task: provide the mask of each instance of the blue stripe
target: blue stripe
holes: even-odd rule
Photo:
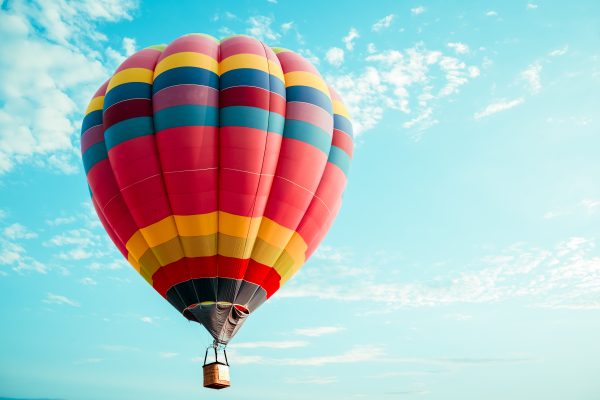
[[[347,134],[351,137],[353,138],[353,128],[351,122],[346,117],[336,114],[334,114],[334,129],[337,129]]]
[[[245,106],[231,106],[229,107],[225,107],[220,110],[220,126],[235,126],[253,128],[263,130],[279,134],[282,134],[284,129],[285,119],[279,114],[265,110],[261,108]]]
[[[121,121],[113,125],[105,131],[106,148],[109,150],[119,144],[128,140],[143,136],[155,134],[154,133],[152,117],[136,117]]]
[[[347,177],[349,169],[351,160],[345,151],[340,148],[336,146],[332,146],[329,154],[328,161],[329,162],[339,167],[344,173]]]
[[[89,147],[87,151],[82,156],[84,168],[86,175],[92,167],[97,163],[107,158],[107,152],[104,141],[95,144]]]
[[[311,87],[305,86],[289,86],[286,91],[286,98],[288,103],[293,101],[310,103],[318,106],[322,108],[331,114],[333,109],[331,100],[324,93],[317,89]]]
[[[218,108],[209,106],[199,105],[180,105],[167,108],[159,111],[154,114],[155,128],[157,132],[169,128],[185,126],[218,126]]]
[[[284,138],[290,138],[302,141],[315,147],[327,155],[330,149],[332,141],[332,137],[316,126],[304,121],[286,119],[285,123]]]
[[[191,84],[207,86],[216,89],[219,87],[219,80],[218,75],[211,71],[202,68],[192,67],[178,67],[165,71],[156,77],[153,83],[153,93],[156,93],[160,90],[171,86],[183,84]]]
[[[119,85],[113,88],[105,95],[104,102],[104,110],[114,104],[127,99],[140,98],[147,99],[151,99],[152,89],[152,85],[141,82],[131,82]]]
[[[268,90],[285,98],[286,92],[284,83],[278,78],[263,71],[252,69],[242,68],[240,69],[234,69],[223,74],[220,79],[220,89],[223,90],[230,87],[241,86],[250,86],[259,87]]]
[[[101,125],[103,122],[103,111],[101,110],[98,110],[91,112],[85,116],[82,123],[81,134],[82,135],[90,128],[94,126]]]

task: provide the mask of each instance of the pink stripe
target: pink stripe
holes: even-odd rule
[[[266,58],[265,47],[260,41],[249,37],[237,36],[225,40],[221,42],[220,51],[221,61],[231,56],[238,54],[255,54]]]
[[[333,133],[333,138],[332,145],[338,147],[347,153],[351,158],[353,155],[353,143],[352,138],[348,134],[336,129],[335,129]]]
[[[153,109],[155,113],[163,109],[179,105],[204,105],[218,107],[218,91],[213,88],[205,86],[186,84],[188,85],[177,85],[166,88],[154,94],[152,99],[153,103]]]
[[[303,57],[296,53],[288,51],[276,54],[282,66],[284,73],[296,71],[304,71],[313,73],[320,77],[321,76],[315,67]]]
[[[297,120],[307,122],[320,128],[331,137],[333,128],[333,117],[327,111],[316,105],[302,102],[287,102],[286,119],[291,120]]]
[[[102,96],[104,96],[109,83],[110,79],[107,79],[103,84],[96,92],[93,97],[94,98]]]
[[[92,127],[85,132],[84,133],[81,138],[81,153],[84,154],[91,146],[104,140],[104,132],[103,125],[97,125]]]
[[[147,48],[140,51],[134,54],[128,58],[119,66],[115,72],[115,74],[125,69],[132,68],[144,68],[154,70],[155,65],[158,57],[161,53],[159,50]]]
[[[218,59],[218,49],[219,45],[217,41],[211,39],[200,35],[186,35],[175,40],[168,45],[163,52],[159,60],[159,61],[173,54],[181,52],[194,52],[204,54],[216,60]]]

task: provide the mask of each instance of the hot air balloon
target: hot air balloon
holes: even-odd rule
[[[317,70],[299,54],[280,48],[271,48],[251,37],[235,36],[220,41],[208,35],[192,34],[178,38],[169,44],[145,48],[126,59],[97,91],[87,107],[81,130],[81,152],[92,201],[102,225],[116,246],[137,272],[162,296],[187,319],[202,324],[214,338],[215,356],[218,345],[224,348],[249,316],[295,274],[312,254],[329,229],[339,209],[353,150],[352,127],[346,108],[337,93],[325,83]]]

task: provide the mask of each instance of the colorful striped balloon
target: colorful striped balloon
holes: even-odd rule
[[[193,34],[181,37],[167,46],[154,46],[135,53],[122,63],[111,78],[98,90],[89,104],[82,126],[81,151],[93,204],[103,225],[111,239],[140,275],[187,318],[203,324],[218,343],[227,344],[247,317],[296,273],[314,251],[330,227],[340,207],[353,148],[352,127],[346,108],[335,91],[328,87],[316,69],[300,55],[285,49],[272,49],[251,37],[235,36],[219,41],[207,35]]]

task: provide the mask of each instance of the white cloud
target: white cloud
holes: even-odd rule
[[[472,315],[461,313],[455,313],[451,314],[447,314],[443,317],[446,319],[458,321],[467,321],[472,319],[473,317]]]
[[[29,231],[26,227],[18,223],[14,223],[4,228],[3,232],[6,237],[10,239],[32,239],[37,237],[38,235],[37,233]]]
[[[80,280],[81,285],[82,284],[88,286],[92,286],[97,285],[97,283],[93,278],[89,277],[85,277]]]
[[[140,320],[145,323],[152,324],[155,322],[155,318],[148,316],[144,316],[140,317]]]
[[[427,281],[403,281],[389,276],[391,266],[386,264],[378,266],[370,264],[359,277],[349,276],[343,279],[337,275],[337,271],[347,269],[347,265],[326,268],[326,275],[338,277],[334,282],[328,282],[319,268],[314,268],[301,276],[278,292],[279,298],[311,297],[331,301],[358,302],[368,309],[384,313],[407,307],[429,307],[465,303],[491,303],[524,298],[531,306],[540,307],[579,309],[600,309],[600,257],[597,253],[595,240],[574,236],[548,249],[527,246],[521,243],[512,245],[501,252],[484,257],[477,261],[478,268],[471,268],[463,272],[450,272]]]
[[[375,361],[379,360],[384,353],[382,348],[377,346],[370,345],[368,346],[356,346],[341,354],[333,355],[311,357],[299,358],[268,358],[260,356],[241,356],[235,353],[230,357],[237,364],[260,364],[286,366],[319,366],[337,364],[349,364],[362,362]]]
[[[581,201],[581,206],[589,213],[593,213],[600,209],[600,200],[586,199],[585,199]]]
[[[346,329],[339,326],[321,326],[323,327],[300,328],[295,330],[294,332],[299,335],[311,337],[318,337],[323,335],[337,333],[342,331]]]
[[[340,48],[336,47],[333,47],[328,50],[326,54],[326,59],[328,63],[334,66],[338,67],[342,65],[344,61],[344,50]]]
[[[485,109],[474,114],[474,119],[479,119],[484,118],[497,113],[510,109],[520,105],[524,103],[524,99],[521,97],[516,99],[500,101],[495,103],[489,104]]]
[[[308,342],[304,341],[260,341],[258,342],[243,342],[231,344],[230,347],[234,349],[253,349],[258,348],[281,349],[286,349],[304,347],[308,346]]]
[[[541,83],[540,74],[543,66],[539,63],[535,63],[528,66],[528,68],[521,72],[520,76],[522,80],[523,80],[527,83],[530,90],[533,94],[539,93],[542,87]]]
[[[354,41],[361,36],[359,35],[358,31],[354,28],[351,28],[349,32],[342,40],[348,50],[351,51],[354,49]]]
[[[136,41],[134,38],[124,37],[122,41],[123,50],[125,51],[125,56],[130,56],[136,52]]]
[[[457,57],[444,55],[442,51],[425,49],[421,43],[402,51],[398,50],[388,50],[370,53],[366,58],[366,65],[362,71],[326,77],[328,81],[342,96],[352,117],[355,134],[359,135],[375,126],[381,119],[385,109],[397,110],[408,115],[410,120],[403,127],[412,130],[413,137],[417,140],[422,131],[436,124],[437,120],[433,112],[433,104],[445,97],[453,95],[459,91],[460,87],[479,74],[479,69],[468,65]]]
[[[538,5],[533,3],[528,3],[526,7],[527,10],[533,10],[538,8]]]
[[[390,27],[395,17],[393,14],[390,14],[377,21],[372,27],[372,31],[378,32],[385,29]]]
[[[294,23],[295,22],[291,21],[289,22],[288,22],[281,24],[281,29],[283,33],[285,33],[294,27]]]
[[[343,261],[346,256],[345,252],[338,248],[333,248],[335,247],[324,245],[320,245],[313,256],[317,259],[324,260],[334,262],[339,262]]]
[[[66,217],[57,217],[53,219],[47,220],[46,221],[47,224],[51,226],[56,226],[70,224],[76,221],[77,220],[75,216],[70,216]]]
[[[0,237],[0,265],[6,266],[10,267],[13,271],[20,273],[31,271],[37,272],[42,274],[46,274],[49,268],[43,263],[28,255],[25,248],[19,244],[6,239],[4,237]],[[2,276],[7,274],[3,271],[2,271]]]
[[[0,17],[0,35],[3,39],[3,44],[0,48],[0,74],[3,78],[0,87],[0,174],[8,172],[16,165],[34,160],[34,164],[65,173],[73,173],[79,169],[78,150],[75,145],[78,135],[82,113],[91,94],[108,74],[101,56],[106,38],[95,29],[98,21],[114,21],[131,18],[130,12],[136,5],[130,1],[87,2],[14,1],[4,4]]]
[[[248,19],[249,26],[247,29],[247,33],[252,36],[262,41],[270,41],[275,42],[279,39],[281,35],[273,30],[271,26],[273,22],[272,18],[265,16],[253,16]]]
[[[556,49],[551,51],[548,55],[552,57],[558,57],[564,55],[568,52],[570,46],[566,45],[564,47]]]
[[[426,8],[422,6],[417,6],[419,7],[411,8],[411,13],[415,15],[419,15],[424,13],[426,10]]]
[[[496,11],[492,10],[485,12],[485,15],[490,17],[494,17],[498,16],[498,13]]]
[[[320,62],[319,58],[309,49],[304,48],[306,49],[301,49],[297,52],[300,54],[308,61],[314,65],[318,65]]]
[[[135,352],[140,351],[140,349],[136,347],[126,345],[114,344],[103,344],[99,346],[102,350],[103,350],[111,352]]]
[[[68,305],[74,307],[79,307],[80,305],[79,303],[65,296],[51,293],[48,293],[46,297],[43,301],[44,303],[51,304]]]
[[[96,261],[89,264],[87,268],[94,271],[105,270],[114,270],[122,268],[129,265],[124,259],[115,259],[111,261],[106,261],[98,262]]]
[[[456,54],[465,54],[469,53],[469,46],[463,43],[459,42],[451,42],[447,44],[448,47],[454,50]]]

